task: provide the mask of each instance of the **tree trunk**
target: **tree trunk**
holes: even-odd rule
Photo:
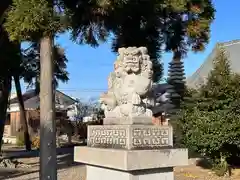
[[[6,118],[8,103],[9,95],[11,91],[11,76],[8,76],[7,78],[6,76],[0,84],[0,152],[1,154],[2,141],[4,130],[4,129]]]
[[[26,115],[24,104],[22,94],[20,82],[20,79],[18,75],[14,75],[14,79],[17,96],[19,104],[20,114],[20,118],[21,126],[24,128],[22,129],[24,134],[25,147],[27,151],[31,151],[31,142],[28,129],[28,124],[27,120]]]
[[[54,180],[58,179],[57,178],[56,155],[56,133],[55,110],[55,94],[53,89],[53,85],[52,81],[53,77],[53,36],[46,36],[41,38],[40,45],[40,73],[40,130],[40,179],[43,180],[49,179]]]
[[[39,76],[37,76],[35,80],[35,90],[36,94],[39,94],[40,92],[40,83]]]

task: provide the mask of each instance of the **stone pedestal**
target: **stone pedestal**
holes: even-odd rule
[[[186,149],[171,149],[149,150],[122,150],[101,148],[81,147],[76,147],[75,152],[74,161],[81,162],[87,165],[87,180],[126,180],[163,180],[174,180],[173,167],[178,166],[187,165],[188,161],[188,154]]]
[[[150,170],[146,170],[132,171],[131,172],[125,171],[121,171],[103,168],[99,167],[91,166],[87,166],[87,180],[112,180],[174,180],[173,169],[174,168],[162,168]]]
[[[75,161],[86,164],[87,168],[87,180],[130,180],[174,180],[173,167],[178,166],[187,165],[188,161],[188,153],[187,149],[176,149],[172,148],[173,144],[172,137],[172,126],[160,126],[137,124],[139,125],[114,125],[92,126],[88,127],[88,147],[75,147],[74,158]]]
[[[87,166],[87,179],[90,180],[101,180],[105,179],[114,180],[156,180],[173,180],[173,172],[172,168],[162,168],[151,170],[144,170],[128,172],[115,170],[104,168],[92,166]]]

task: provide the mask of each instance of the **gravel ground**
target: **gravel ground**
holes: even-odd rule
[[[4,168],[0,168],[0,180],[39,180],[39,157],[33,157],[29,158],[19,158],[18,160],[26,165],[30,166],[32,167],[24,168],[25,167],[21,168],[12,169],[8,168],[8,169]],[[85,180],[85,166],[80,164],[76,163],[73,162],[73,158],[71,154],[66,154],[62,155],[58,155],[58,180],[69,180],[67,179],[74,180]]]
[[[85,180],[84,173],[85,175],[85,170],[84,166],[74,166],[76,167],[71,167],[64,169],[58,170],[58,180]],[[30,171],[30,172],[25,171],[21,171],[21,172],[14,174],[10,172],[9,172],[11,175],[3,177],[0,176],[0,179],[5,180],[39,180],[39,172],[34,172]],[[0,172],[1,174],[1,170]]]
[[[191,166],[183,167],[179,167],[175,168],[175,180],[239,180],[240,176],[235,173],[233,177],[229,178],[230,177],[217,177],[214,173],[209,170],[203,169],[199,167],[193,166],[195,165],[189,165]],[[14,169],[15,170],[11,169],[2,171],[1,170],[0,168],[0,180],[39,180],[39,176],[38,165],[33,165],[33,167],[28,170],[24,169],[23,170],[19,169],[18,170]],[[59,165],[58,174],[58,180],[86,180],[85,175],[86,170],[84,165],[76,164],[67,164],[69,165],[63,167],[60,163]],[[32,159],[27,161],[37,161],[36,158],[32,158]]]
[[[240,176],[236,177],[228,178],[230,177],[218,177],[216,176],[212,173],[206,171],[202,171],[198,169],[197,168],[197,172],[195,167],[191,167],[186,168],[176,168],[175,176],[175,180],[239,180]],[[58,180],[85,180],[85,167],[82,165],[76,165],[78,166],[74,166],[58,170]],[[0,179],[3,180],[39,180],[39,172],[25,171],[21,171],[17,173],[13,172],[14,171],[9,171],[10,174],[8,178],[7,176],[4,177],[0,175]],[[0,169],[0,174],[2,174],[1,171]]]
[[[37,151],[27,152],[27,154],[24,150],[15,148],[14,147],[8,148],[10,147],[6,147],[4,148],[3,149],[3,154],[4,156],[13,157],[23,164],[20,168],[13,169],[7,168],[0,168],[0,180],[39,180],[39,152]],[[85,166],[80,164],[73,161],[73,148],[59,148],[58,150],[57,148],[58,157],[57,155],[58,161],[58,180],[85,180]]]
[[[33,156],[27,157],[27,156],[16,159],[21,162],[31,167],[29,167],[12,169],[0,168],[0,180],[39,180],[39,157],[36,157],[37,153],[33,153]],[[73,153],[71,149],[64,149],[59,151],[58,160],[58,180],[86,180],[85,175],[86,171],[85,166],[77,163],[73,163]],[[233,177],[217,177],[211,170],[202,168],[193,164],[191,162],[189,166],[181,167],[175,167],[175,180],[240,180],[240,170],[233,170]]]

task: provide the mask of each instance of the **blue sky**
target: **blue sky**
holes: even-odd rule
[[[82,99],[87,99],[93,97],[98,97],[101,93],[107,89],[107,80],[108,74],[112,71],[113,67],[113,63],[116,58],[115,54],[111,52],[111,41],[108,42],[101,45],[97,48],[92,48],[86,45],[80,45],[76,44],[70,40],[70,36],[67,33],[60,36],[57,41],[66,51],[67,56],[69,60],[68,67],[68,71],[70,74],[70,81],[66,84],[60,84],[59,89],[60,90],[71,96],[78,97]],[[240,13],[239,9],[240,5],[240,0],[213,0],[215,7],[217,11],[216,14],[215,19],[211,27],[211,37],[210,42],[207,47],[205,51],[197,54],[189,52],[187,58],[184,60],[185,64],[185,71],[187,76],[191,75],[201,65],[213,48],[216,43],[219,42],[232,41],[230,40],[240,39],[240,19],[239,21]],[[162,62],[164,63],[164,67],[165,75],[167,75],[167,70],[168,64],[172,57],[172,54],[164,54],[162,58]]]

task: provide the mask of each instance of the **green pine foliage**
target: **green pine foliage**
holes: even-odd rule
[[[188,50],[198,51],[202,51],[208,42],[210,34],[210,25],[214,17],[214,9],[211,0],[170,0],[158,1],[154,0],[144,1],[136,1],[124,0],[112,1],[108,0],[84,1],[74,0],[70,1],[68,0],[52,1],[57,4],[51,4],[51,0],[13,0],[13,3],[7,14],[7,21],[5,25],[6,29],[10,35],[10,40],[32,40],[50,33],[71,29],[72,38],[80,43],[96,46],[101,42],[106,42],[111,32],[113,36],[112,48],[115,53],[119,47],[134,46],[146,46],[153,60],[154,82],[159,82],[162,77],[163,69],[161,61],[161,55],[163,51],[180,52],[180,59],[186,54]]]
[[[239,84],[240,80],[240,76],[231,72],[227,54],[223,49],[219,49],[214,62],[214,68],[209,75],[206,83],[199,90],[189,90],[185,97],[185,101],[182,105],[182,109],[178,115],[177,127],[178,133],[181,132],[181,137],[179,141],[184,144],[192,151],[200,153],[212,159],[214,163],[218,164],[217,167],[225,162],[231,163],[228,160],[233,157],[239,157],[240,153],[240,110],[239,112],[240,104],[240,88]]]
[[[46,34],[51,34],[56,32],[60,30],[62,26],[61,19],[61,15],[57,11],[53,11],[53,5],[47,0],[12,0],[12,4],[6,14],[6,22],[4,25],[6,30],[9,34],[10,40],[15,41],[33,40],[34,38],[38,38],[43,36]]]
[[[36,92],[39,92],[40,84],[40,44],[35,42],[36,43],[31,43],[30,46],[25,49],[22,49],[22,59],[20,69],[21,67],[20,77],[23,78],[24,82],[28,84],[30,88],[31,87],[35,87]],[[64,49],[59,45],[55,45],[53,48],[53,63],[54,67],[53,78],[53,82],[55,87],[58,87],[59,81],[63,83],[66,83],[69,79],[69,74],[67,70],[67,66],[68,60],[65,53]]]
[[[210,26],[214,17],[215,11],[211,0],[165,0],[161,1],[153,0],[144,1],[120,0],[116,1],[106,0],[88,1],[70,0],[63,0],[67,8],[71,10],[72,14],[72,21],[71,21],[73,29],[72,34],[74,39],[78,42],[85,42],[84,33],[85,27],[92,27],[88,29],[92,37],[89,39],[97,45],[98,39],[106,39],[106,32],[111,32],[113,36],[112,47],[113,51],[116,53],[119,47],[135,46],[145,46],[148,48],[148,52],[153,61],[154,82],[158,82],[161,81],[163,69],[161,61],[161,56],[164,51],[171,52],[176,52],[181,55],[180,59],[186,54],[188,50],[192,50],[195,52],[204,50],[205,45],[207,44],[210,36]],[[89,26],[89,15],[91,20],[91,26]],[[84,11],[88,11],[88,16],[85,15]]]

